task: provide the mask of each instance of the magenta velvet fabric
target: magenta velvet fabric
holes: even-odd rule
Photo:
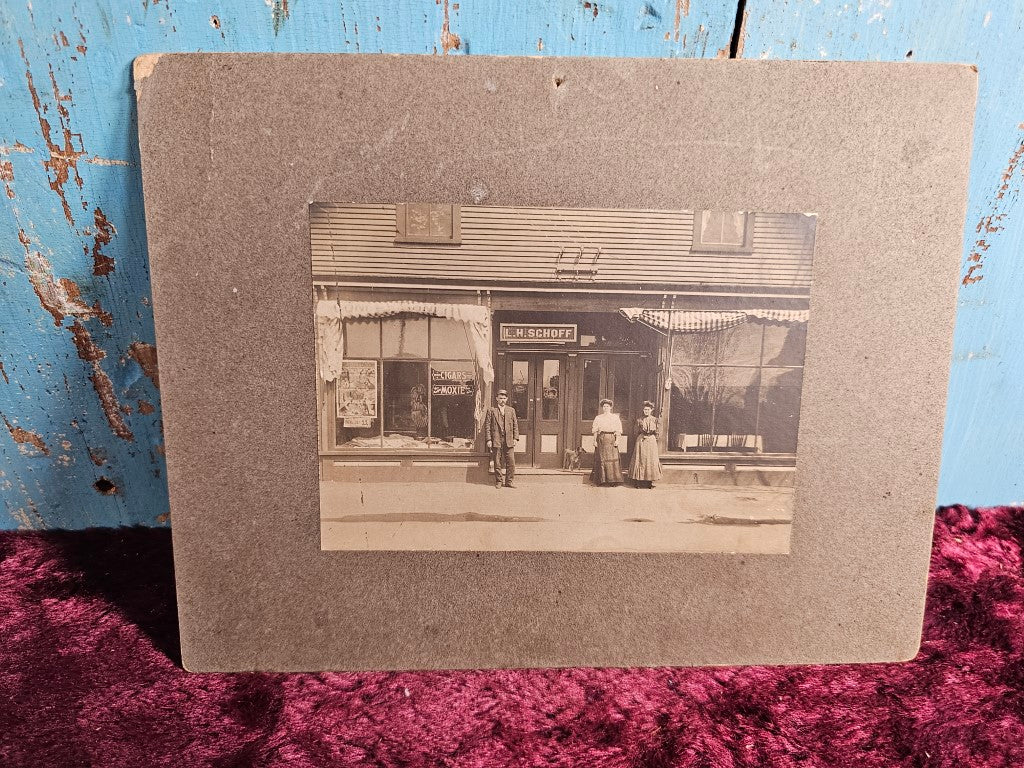
[[[1024,766],[1024,509],[972,510],[954,506],[938,512],[924,643],[916,661],[904,664],[828,667],[515,671],[343,674],[188,674],[175,663],[177,640],[169,533],[165,530],[132,529],[0,534],[0,764],[3,768],[101,766],[379,766],[383,768],[534,766],[734,768],[740,766],[965,767]]]

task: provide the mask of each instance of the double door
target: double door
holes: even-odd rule
[[[581,468],[590,468],[593,459],[592,421],[599,411],[599,401],[605,397],[614,401],[613,409],[622,419],[626,435],[619,443],[623,453],[628,451],[632,425],[644,397],[654,397],[642,391],[651,378],[648,357],[629,353],[582,353],[552,354],[540,352],[510,354],[506,356],[500,386],[508,390],[510,399],[519,419],[520,438],[517,450],[517,462],[525,466],[553,469],[562,468],[566,449],[583,448],[586,452],[581,455]]]
[[[511,355],[507,361],[505,387],[518,417],[520,437],[517,449],[517,462],[529,466],[554,469],[562,466],[562,455],[564,450],[565,396],[568,360],[566,355],[537,355]]]

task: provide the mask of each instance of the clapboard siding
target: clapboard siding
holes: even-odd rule
[[[753,253],[692,253],[694,218],[692,212],[641,210],[588,210],[467,206],[461,208],[461,245],[395,244],[395,206],[328,203],[315,203],[310,208],[311,245],[314,278],[328,281],[371,276],[430,280],[486,280],[516,282],[560,282],[746,286],[805,291],[810,287],[814,220],[799,214],[754,214]],[[596,275],[586,272],[596,266]]]

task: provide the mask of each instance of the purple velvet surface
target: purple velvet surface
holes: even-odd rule
[[[766,766],[1024,766],[1024,509],[973,510],[955,506],[938,512],[924,641],[919,657],[907,664],[824,667],[517,671],[343,674],[188,674],[176,664],[177,640],[169,533],[165,530],[133,529],[0,534],[0,766],[119,766],[383,766],[390,767],[599,766],[640,768]]]

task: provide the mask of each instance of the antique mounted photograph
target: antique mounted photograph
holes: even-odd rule
[[[195,671],[393,670],[877,662],[911,658],[920,645],[962,244],[977,72],[964,65],[474,56],[165,54],[136,61],[139,129],[183,660]]]
[[[424,203],[377,205],[324,202],[310,205],[320,456],[321,549],[329,550],[583,551],[787,553],[791,534],[804,358],[816,218],[811,214],[734,211],[589,210]]]

